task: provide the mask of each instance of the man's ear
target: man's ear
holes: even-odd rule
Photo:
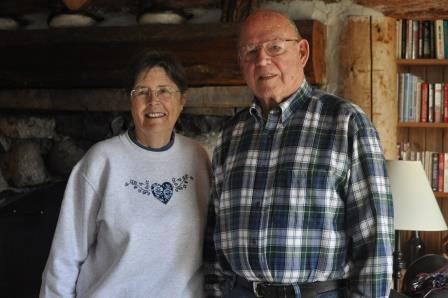
[[[308,60],[310,52],[309,45],[308,41],[306,39],[302,39],[298,42],[298,46],[300,57],[300,62],[303,67],[305,66]]]

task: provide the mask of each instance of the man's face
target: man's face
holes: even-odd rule
[[[282,15],[270,12],[261,12],[251,15],[245,22],[241,30],[240,39],[239,63],[244,78],[248,86],[261,101],[262,106],[265,111],[280,103],[287,97],[297,90],[304,78],[304,69],[308,56],[308,44],[306,40],[294,41],[298,39],[296,31],[291,25]],[[284,43],[284,53],[276,56],[270,56],[267,48],[267,44],[260,44],[275,40],[291,40]],[[255,47],[255,52],[251,52],[252,59],[244,59],[241,54],[241,48],[248,45],[260,45]]]

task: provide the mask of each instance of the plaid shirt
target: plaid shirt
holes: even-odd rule
[[[212,197],[205,251],[206,291],[209,296],[221,296],[225,284],[231,281],[235,273],[249,280],[285,284],[320,281],[349,278],[350,297],[387,297],[392,283],[393,217],[392,199],[382,150],[376,130],[363,112],[356,106],[340,98],[314,89],[305,81],[295,94],[269,112],[267,120],[263,120],[260,106],[256,100],[251,107],[242,111],[224,128],[214,152],[213,161],[214,176],[212,187]]]

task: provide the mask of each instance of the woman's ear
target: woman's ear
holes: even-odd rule
[[[184,91],[186,92],[181,93],[181,105],[182,107],[181,106],[182,110],[185,104],[186,104],[187,96],[188,91]]]

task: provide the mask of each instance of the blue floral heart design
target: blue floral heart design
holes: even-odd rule
[[[165,182],[161,185],[157,183],[153,183],[151,186],[151,191],[154,196],[160,201],[166,205],[171,198],[173,193],[173,188],[172,184],[168,182]]]

